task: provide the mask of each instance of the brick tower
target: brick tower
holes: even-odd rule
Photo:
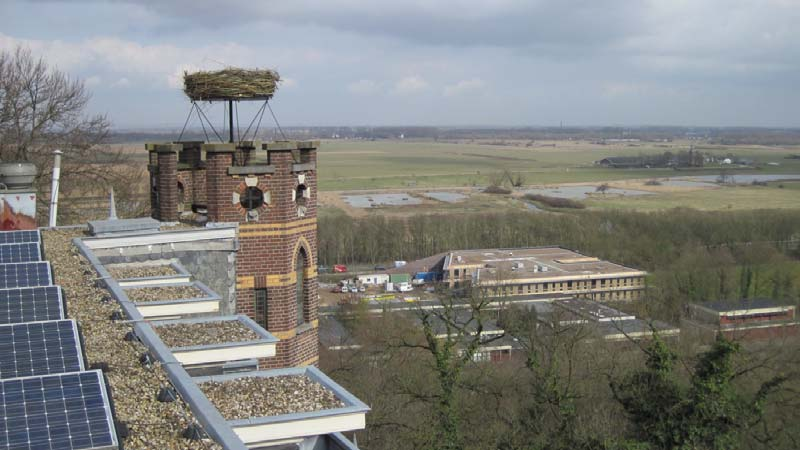
[[[236,257],[236,310],[252,318],[279,339],[276,357],[262,361],[262,366],[271,368],[318,364],[318,304],[316,263],[317,247],[316,237],[317,213],[316,142],[277,141],[263,144],[252,141],[236,144],[201,144],[193,143],[151,146],[151,171],[153,216],[161,220],[177,220],[180,210],[207,211],[208,222],[238,222],[240,248]]]

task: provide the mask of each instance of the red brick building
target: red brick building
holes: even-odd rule
[[[768,340],[793,336],[797,336],[800,329],[799,325],[795,318],[795,305],[782,305],[772,300],[766,299],[745,299],[735,302],[712,302],[689,305],[689,323],[699,330],[704,329],[714,333],[722,333],[727,339],[742,340]]]
[[[239,224],[238,236],[240,247],[236,256],[236,310],[249,316],[280,340],[275,357],[261,363],[266,367],[285,367],[318,364],[318,307],[316,259],[317,194],[316,153],[318,142],[279,141],[262,144],[256,140],[237,144],[206,144],[199,142],[185,142],[170,144],[149,144],[152,217],[162,221],[177,221],[183,218],[211,222],[235,222]]]

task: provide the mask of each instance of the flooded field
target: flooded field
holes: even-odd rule
[[[577,200],[584,199],[593,194],[604,195],[596,191],[597,186],[561,186],[563,187],[543,188],[537,188],[524,191],[530,194],[535,194],[561,198],[575,199]],[[626,196],[649,195],[653,193],[647,191],[628,189],[610,188],[606,190],[605,195]]]
[[[544,210],[543,210],[536,205],[532,203],[528,202],[524,202],[525,205],[528,211],[529,210],[531,212],[544,212]]]
[[[691,180],[667,178],[669,179],[658,179],[659,184],[658,186],[676,187],[697,188],[705,188],[714,186],[713,182],[693,181]]]
[[[451,192],[427,192],[423,194],[427,197],[440,201],[450,203],[454,203],[465,200],[469,197],[463,194]]]
[[[755,181],[762,181],[767,182],[785,180],[800,180],[800,175],[792,174],[739,174],[728,174],[729,183],[740,184],[749,184]],[[717,182],[720,177],[719,175],[704,175],[702,176],[696,176],[686,177],[684,179],[702,182],[713,183]]]
[[[346,195],[342,196],[343,200],[351,206],[358,208],[366,208],[382,206],[404,206],[421,204],[421,200],[405,193],[388,193],[384,194]]]

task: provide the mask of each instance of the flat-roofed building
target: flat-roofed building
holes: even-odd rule
[[[549,327],[562,328],[572,327],[585,333],[585,337],[589,340],[599,338],[607,342],[612,342],[649,339],[656,333],[661,337],[674,337],[680,335],[680,329],[665,322],[639,319],[635,316],[591,300],[574,298],[572,299],[556,300],[550,303],[539,302],[532,305],[537,314],[539,321]]]
[[[588,256],[560,247],[536,247],[532,248],[463,250],[450,252],[446,255],[443,266],[443,281],[452,288],[474,286],[485,289],[488,295],[504,297],[545,294],[565,294],[595,300],[631,300],[639,298],[645,287],[646,272]]]
[[[795,320],[796,309],[794,305],[783,305],[771,299],[744,299],[737,301],[720,301],[689,305],[688,324],[709,335],[720,333],[730,339],[766,340],[791,336],[797,336],[800,329],[800,324]]]

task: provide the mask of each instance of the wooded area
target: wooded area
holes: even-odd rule
[[[575,326],[543,332],[532,313],[520,309],[507,314],[505,328],[524,349],[524,360],[500,364],[462,364],[464,356],[443,343],[431,346],[423,325],[393,313],[372,319],[360,314],[345,322],[363,348],[350,352],[322,352],[322,367],[373,407],[365,436],[359,435],[361,448],[506,449],[663,449],[798,448],[800,432],[795,425],[800,421],[800,353],[796,343],[744,344],[720,341],[709,347],[687,336],[667,341],[615,343],[587,342],[584,330]],[[377,217],[355,220],[344,215],[327,216],[319,221],[320,263],[375,263],[395,259],[414,259],[453,249],[561,245],[590,255],[650,271],[645,299],[622,306],[640,315],[680,324],[686,303],[767,296],[785,303],[798,304],[800,282],[800,211],[782,210],[713,213],[682,209],[655,213],[581,211],[559,214],[526,213],[420,216],[398,219]],[[454,325],[449,341],[470,343],[468,333]]]

